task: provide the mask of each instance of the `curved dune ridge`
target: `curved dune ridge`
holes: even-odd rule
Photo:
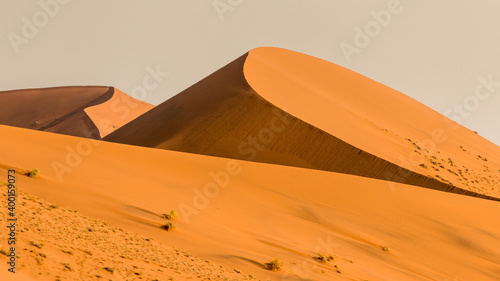
[[[345,173],[424,187],[495,200],[500,199],[500,178],[497,173],[500,169],[500,148],[416,101],[392,89],[363,76],[327,61],[284,49],[266,47],[254,49],[177,95],[109,135],[104,140],[120,143],[245,160]]]
[[[0,174],[7,175],[7,169],[15,168],[18,193],[17,217],[20,226],[18,234],[18,271],[41,280],[130,280],[141,277],[145,280],[168,280],[171,275],[176,280],[253,280],[251,274],[259,280],[467,280],[496,281],[500,279],[500,228],[496,227],[500,218],[500,206],[497,202],[396,183],[394,192],[381,180],[330,172],[118,144],[5,126],[0,126],[0,145],[10,149],[0,150]],[[169,221],[160,216],[174,209],[180,216],[171,221],[178,228],[167,232],[160,227]],[[275,258],[283,262],[283,267],[278,273],[264,269],[264,264]],[[39,178],[30,178],[24,173],[34,167],[41,169]],[[317,261],[320,253],[334,258],[324,263]],[[7,257],[0,251],[0,262],[6,266]],[[6,208],[1,208],[0,217],[7,217]],[[11,280],[24,280],[21,275],[15,275]],[[0,243],[0,250],[6,250],[6,243]],[[4,195],[0,199],[5,207],[7,203]],[[171,246],[183,251],[172,252]]]
[[[4,107],[0,114],[0,124],[75,136],[100,139],[119,127],[151,109],[154,106],[135,99],[112,87],[90,86],[75,86],[73,87],[61,87],[34,89],[18,90],[0,92],[0,102]]]

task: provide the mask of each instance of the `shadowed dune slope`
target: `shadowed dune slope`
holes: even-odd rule
[[[390,186],[386,181],[337,173],[118,144],[5,126],[0,126],[0,146],[10,149],[0,150],[0,175],[5,182],[8,168],[17,169],[16,183],[21,195],[17,207],[19,223],[24,232],[19,232],[19,263],[27,266],[18,270],[26,273],[49,272],[52,281],[56,273],[64,270],[64,263],[69,263],[74,272],[63,272],[61,280],[85,280],[82,276],[101,274],[104,280],[133,280],[133,271],[143,272],[144,280],[163,263],[165,272],[157,272],[160,281],[174,274],[169,269],[200,275],[217,280],[229,280],[216,275],[230,273],[217,266],[233,269],[239,280],[253,280],[247,275],[252,274],[259,280],[366,280],[375,281],[398,280],[467,280],[496,281],[500,279],[500,206],[497,202],[396,183]],[[191,253],[208,262],[203,266],[180,251],[168,260],[160,259],[149,248],[161,250],[154,241]],[[178,227],[173,231],[165,231],[160,227],[168,221],[160,216],[174,209],[180,216],[172,221]],[[264,264],[278,257],[283,263],[282,271],[272,272],[264,269]],[[40,168],[40,178],[30,178],[23,173],[34,167]],[[26,195],[42,197],[50,203],[30,202],[22,198]],[[318,254],[332,255],[333,260],[321,263],[314,259]],[[36,264],[35,258],[38,251],[46,254],[43,265]],[[72,212],[63,212],[67,208],[100,221],[90,221]],[[75,256],[69,256],[59,250],[74,247]],[[30,241],[46,244],[41,250],[29,245]],[[115,273],[111,275],[102,269],[107,266],[115,267]],[[85,250],[91,250],[95,254],[84,261]],[[3,265],[7,257],[0,254],[0,261]],[[151,238],[154,243],[147,244],[144,238]],[[135,239],[126,233],[139,233]],[[52,204],[59,205],[60,209],[50,209]],[[0,212],[6,216],[7,208],[1,208]],[[4,239],[0,244],[5,250],[6,244]],[[43,280],[46,274],[36,278]]]
[[[0,113],[0,124],[69,135],[99,139],[153,107],[146,103],[137,100],[112,87],[88,86],[64,87],[18,90],[0,92],[0,104],[5,105]]]
[[[484,168],[483,162],[465,154],[459,147],[460,140],[441,142],[447,132],[440,134],[439,145],[433,139],[432,148],[419,144],[432,134],[432,125],[437,123],[438,128],[449,128],[451,123],[442,116],[408,97],[365,77],[331,63],[298,53],[276,48],[259,48],[253,50],[106,137],[107,141],[186,152],[345,173],[409,184],[446,191],[492,199],[500,198],[497,186],[500,179],[493,171],[500,169],[499,163],[491,160],[486,184],[478,175]],[[494,150],[493,156],[500,155],[496,146],[460,127],[453,137],[464,139],[464,145],[479,155],[492,155],[481,146]],[[448,157],[455,159],[453,164],[448,164]],[[421,122],[431,123],[420,128]],[[443,161],[448,167],[438,167]],[[436,171],[430,162],[436,162]]]

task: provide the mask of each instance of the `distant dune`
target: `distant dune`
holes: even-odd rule
[[[420,103],[392,89],[354,72],[329,62],[291,51],[275,48],[259,48],[253,50],[104,138],[106,141],[223,157],[352,174],[496,200],[500,197],[500,162],[500,148]]]
[[[151,109],[153,106],[135,99],[112,87],[83,86],[79,87],[64,87],[18,90],[0,92],[0,104],[4,105],[0,113],[0,124],[76,136],[99,139],[105,136],[119,127]]]

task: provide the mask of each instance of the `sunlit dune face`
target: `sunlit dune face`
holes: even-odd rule
[[[463,189],[500,198],[500,163],[494,159],[500,159],[500,151],[498,147],[422,104],[397,91],[352,71],[332,63],[293,51],[278,48],[264,47],[250,51],[244,66],[244,75],[250,86],[263,98],[294,116],[345,141],[354,146],[397,165]],[[490,155],[494,161],[484,162],[485,155]]]

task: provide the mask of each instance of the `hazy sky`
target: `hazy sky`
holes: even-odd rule
[[[114,86],[129,94],[143,86],[143,80],[152,72],[157,73],[154,85],[149,84],[143,95],[147,102],[157,104],[178,93],[249,50],[261,46],[274,46],[294,50],[324,59],[346,67],[402,92],[444,114],[461,119],[461,123],[494,142],[500,145],[500,133],[497,123],[500,119],[500,2],[496,0],[399,0],[369,1],[341,0],[157,0],[153,1],[107,0],[61,0],[15,1],[1,0],[0,23],[0,90],[69,85],[101,85]]]

